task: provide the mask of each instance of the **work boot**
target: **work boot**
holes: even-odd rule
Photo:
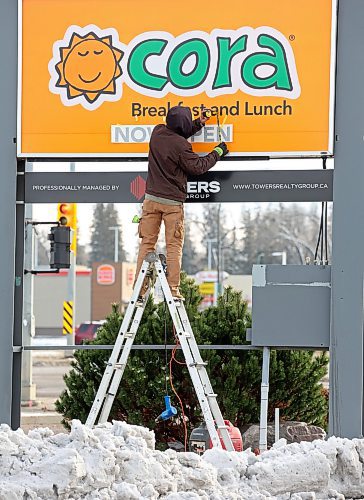
[[[145,298],[145,296],[148,290],[149,286],[147,279],[146,278],[141,288],[140,293],[137,299],[136,304],[137,305],[143,305]]]
[[[168,276],[167,263],[167,262],[166,258],[164,254],[159,254],[159,258],[163,268],[165,275]]]
[[[171,291],[173,299],[176,301],[183,301],[185,300],[181,293],[180,292],[179,287],[171,287]]]
[[[144,296],[140,295],[139,295],[137,300],[136,302],[136,306],[142,306],[144,302],[145,298]]]

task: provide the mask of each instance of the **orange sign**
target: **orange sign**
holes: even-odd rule
[[[101,285],[110,285],[114,284],[115,280],[115,270],[114,266],[107,264],[103,265],[100,265],[97,269],[97,283]]]
[[[19,157],[121,157],[146,156],[151,133],[155,125],[164,121],[169,108],[176,105],[190,106],[194,118],[198,117],[203,106],[211,109],[212,117],[203,129],[191,139],[197,152],[208,152],[221,140],[228,142],[231,156],[263,155],[273,156],[318,155],[332,152],[333,59],[335,32],[335,0],[306,0],[292,4],[292,0],[229,0],[225,7],[218,0],[172,2],[164,0],[137,0],[127,5],[119,0],[93,0],[91,9],[89,0],[20,0],[22,21],[21,70],[18,152]]]

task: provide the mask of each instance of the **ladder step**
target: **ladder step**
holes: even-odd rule
[[[217,429],[229,429],[229,427],[225,425],[221,425],[223,426],[217,426]]]
[[[116,369],[120,369],[125,366],[125,363],[115,363],[114,368]]]
[[[198,368],[199,367],[204,367],[208,365],[208,363],[203,361],[201,362],[195,362],[190,364],[191,368],[192,367],[194,366]]]
[[[184,331],[178,333],[180,334],[177,335],[183,336],[187,339],[190,339],[191,338],[191,334],[190,333],[182,332]]]
[[[211,398],[216,398],[217,396],[218,395],[214,393],[213,393],[206,394],[206,397]]]

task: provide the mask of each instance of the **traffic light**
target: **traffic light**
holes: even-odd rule
[[[64,226],[55,226],[51,228],[51,233],[47,235],[51,243],[50,246],[50,265],[51,269],[61,269],[70,268],[70,258],[71,236],[71,232],[70,227]]]
[[[58,203],[58,219],[61,225],[61,226],[65,226],[70,227],[73,231],[71,249],[76,254],[77,230],[77,204],[73,203]]]
[[[62,225],[71,227],[75,231],[77,227],[77,204],[73,203],[58,203],[58,219]]]

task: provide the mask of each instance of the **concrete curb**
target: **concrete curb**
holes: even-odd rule
[[[62,417],[59,413],[53,412],[43,412],[37,411],[39,412],[25,413],[21,413],[21,425],[36,425],[45,426],[48,424],[61,424]]]

